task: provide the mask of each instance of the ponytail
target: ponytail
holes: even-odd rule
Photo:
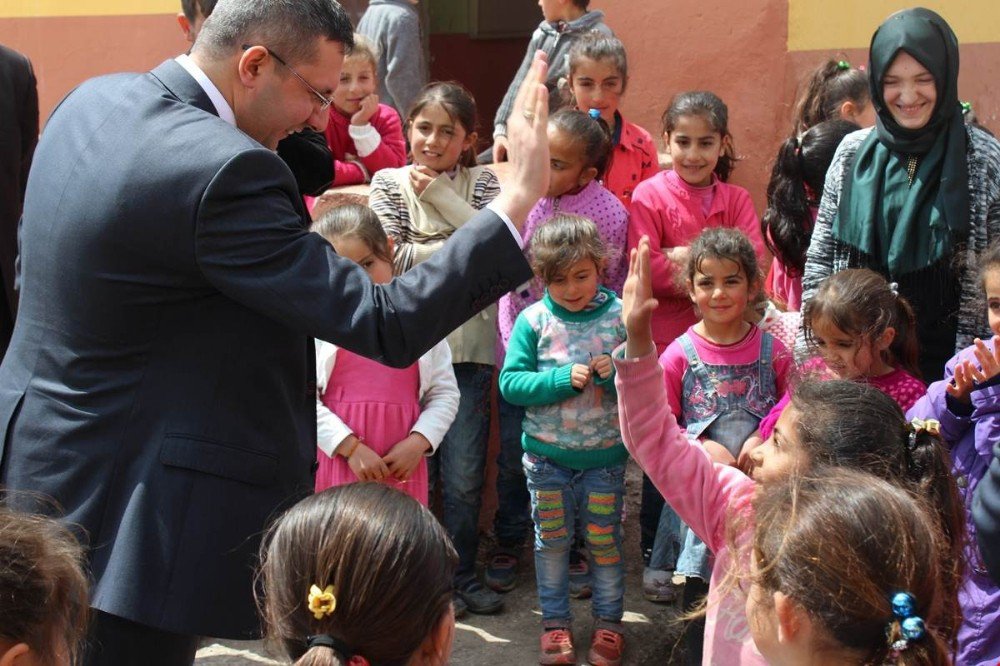
[[[917,377],[921,377],[918,361],[919,357],[919,346],[916,331],[916,315],[908,300],[898,293],[898,285],[891,283],[889,288],[895,296],[895,309],[893,326],[895,330],[895,335],[889,349],[896,363],[909,373]]]
[[[761,219],[761,230],[767,248],[786,269],[791,278],[802,276],[811,232],[810,204],[802,176],[799,139],[793,136],[785,140],[779,149],[767,190],[768,206]]]
[[[769,249],[792,277],[802,276],[813,224],[812,209],[818,206],[823,193],[826,174],[841,141],[848,134],[861,128],[854,123],[842,120],[834,120],[817,124],[804,134],[790,137],[780,146],[767,191],[768,206],[761,220],[762,235]]]
[[[958,491],[958,486],[951,472],[951,461],[945,444],[940,435],[940,424],[935,421],[915,419],[905,426],[902,440],[903,454],[903,466],[902,475],[909,483],[914,493],[924,501],[930,511],[936,515],[939,529],[943,538],[941,559],[942,565],[941,576],[944,593],[944,610],[940,624],[945,635],[954,636],[961,621],[961,610],[958,604],[957,593],[964,575],[965,557],[963,553],[966,541],[965,509]]]

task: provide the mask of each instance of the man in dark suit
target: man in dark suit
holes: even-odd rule
[[[252,569],[260,533],[277,510],[311,490],[315,445],[315,378],[312,336],[396,366],[406,366],[462,322],[530,276],[517,229],[548,184],[548,153],[545,128],[544,62],[540,59],[522,96],[512,138],[513,174],[504,193],[466,224],[435,257],[388,285],[373,285],[363,269],[337,256],[323,239],[306,231],[306,217],[292,174],[272,150],[283,137],[306,126],[322,131],[352,27],[342,9],[333,0],[221,0],[204,26],[191,54],[167,61],[149,73],[113,75],[85,82],[62,102],[46,125],[29,179],[21,235],[21,306],[10,350],[0,370],[0,484],[53,496],[84,534],[95,581],[91,599],[95,612],[87,664],[190,664],[200,635],[247,639],[259,634],[253,600]]]
[[[17,244],[17,232],[28,174],[39,131],[39,116],[36,80],[29,60],[20,53],[0,45],[0,274],[2,281],[0,299],[0,360],[4,355],[12,333],[17,304],[14,288],[14,272]]]

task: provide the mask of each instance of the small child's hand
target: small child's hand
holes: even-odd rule
[[[573,388],[579,391],[583,390],[589,382],[591,377],[591,370],[588,366],[581,364],[573,364],[571,371],[571,384]]]
[[[623,288],[622,309],[622,318],[627,330],[626,356],[634,358],[648,354],[656,349],[652,338],[651,317],[659,303],[652,297],[652,282],[649,258],[650,247],[648,236],[642,236],[637,248],[631,250],[629,272]]]
[[[737,462],[735,458],[724,445],[712,440],[702,440],[702,446],[714,462],[729,466],[736,466]]]
[[[382,459],[387,466],[390,475],[401,481],[408,481],[419,465],[424,454],[432,448],[430,442],[421,434],[415,432],[396,443]]]
[[[351,117],[351,124],[357,126],[363,126],[368,124],[378,108],[379,102],[379,98],[376,93],[372,93],[364,98],[360,103],[360,109]]]
[[[971,403],[970,395],[974,385],[973,378],[974,365],[970,361],[966,360],[957,363],[954,370],[954,375],[952,381],[946,385],[945,389],[947,393],[957,400],[967,404]]]
[[[1000,336],[993,337],[994,350],[990,351],[989,346],[983,341],[977,338],[974,342],[976,347],[974,353],[976,358],[981,366],[981,370],[974,368],[975,373],[973,376],[976,382],[983,383],[989,381],[1000,373]]]
[[[350,467],[360,481],[382,481],[389,473],[389,469],[383,461],[372,449],[362,442],[355,448],[353,452],[347,460]]]
[[[420,165],[413,165],[410,170],[409,175],[410,183],[417,196],[421,196],[426,189],[440,174],[440,173],[428,167]]]
[[[611,356],[607,354],[602,354],[591,359],[590,366],[590,370],[598,375],[602,379],[607,379],[612,374],[613,366]]]

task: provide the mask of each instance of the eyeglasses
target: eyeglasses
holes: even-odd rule
[[[272,50],[264,47],[276,61],[287,68],[320,102],[320,111],[326,111],[333,103],[333,99],[325,96],[309,83],[293,68],[282,58]],[[253,46],[244,43],[241,48],[245,51]]]

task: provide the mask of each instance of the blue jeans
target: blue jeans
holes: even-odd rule
[[[548,626],[565,623],[568,628],[571,622],[569,599],[569,556],[578,515],[585,527],[585,539],[591,558],[592,615],[599,620],[618,623],[622,620],[625,586],[621,523],[624,489],[625,465],[584,470],[575,470],[559,465],[547,458],[526,452],[523,457],[535,530],[534,548],[537,586],[544,623]]]
[[[494,529],[498,545],[503,548],[520,551],[526,540],[532,525],[530,507],[530,500],[522,462],[522,427],[525,408],[508,403],[502,396],[498,395],[500,446],[497,462],[497,485],[498,504],[494,519]]]
[[[473,363],[456,363],[454,369],[461,396],[457,415],[437,452],[428,462],[431,492],[438,481],[442,484],[443,508],[442,522],[452,541],[459,558],[454,580],[456,589],[464,589],[476,579],[475,569],[478,546],[478,522],[481,507],[490,420],[490,395],[495,366]]]

